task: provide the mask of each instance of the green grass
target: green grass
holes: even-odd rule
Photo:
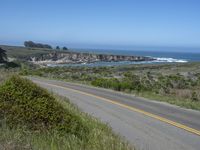
[[[92,117],[79,111],[78,108],[71,104],[68,99],[50,94],[45,90],[39,87],[30,81],[16,76],[15,76],[4,82],[0,87],[0,109],[1,113],[0,118],[0,149],[11,150],[21,150],[25,149],[36,150],[40,149],[43,150],[60,150],[69,149],[75,150],[82,149],[105,150],[123,150],[132,149],[129,144],[117,135],[113,133],[111,128]]]
[[[16,58],[29,56],[39,54],[43,54],[51,52],[53,50],[48,49],[36,48],[29,48],[17,46],[12,46],[0,45],[1,48],[5,50],[6,50],[6,52],[8,56],[9,57]]]
[[[150,92],[142,92],[140,93],[133,93],[137,96],[146,98],[158,101],[166,102],[171,104],[186,108],[191,109],[199,110],[200,112],[200,102],[198,101],[191,101],[190,99],[186,99],[176,98],[172,96],[165,96],[157,94]]]
[[[12,69],[0,68],[0,85],[4,82],[10,77],[13,75],[14,75],[18,74],[19,70],[18,68]]]
[[[100,87],[112,89],[118,91],[131,93],[135,91],[142,97],[155,100],[167,102],[171,104],[177,105],[183,107],[193,109],[200,110],[200,63],[187,63],[181,64],[177,63],[175,64],[162,64],[132,65],[112,67],[51,67],[31,69],[27,69],[20,72],[23,75],[30,75],[43,77],[47,78],[87,84]]]
[[[86,138],[81,136],[83,131],[87,137],[87,134],[89,129],[85,126],[83,122],[82,123],[80,117],[71,113],[66,109],[65,109],[56,101],[54,97],[45,90],[41,88],[27,79],[20,78],[19,76],[13,76],[0,87],[0,119],[4,119],[9,127],[13,128],[24,125],[27,129],[37,131],[43,132],[47,130],[56,130],[63,133],[73,134],[81,138]]]
[[[1,48],[7,51],[6,52],[6,53],[8,57],[15,58],[15,59],[26,58],[28,56],[36,56],[42,54],[47,54],[51,52],[56,51],[55,49],[38,48],[31,48],[20,46],[14,46],[0,45]],[[57,52],[65,52],[67,51],[61,50],[57,50]]]
[[[4,147],[4,148],[9,150],[13,147],[12,149],[16,149],[20,150],[24,149],[39,150],[37,149],[46,150],[79,150],[83,149],[102,150],[126,150],[131,149],[130,145],[128,145],[128,143],[123,142],[123,140],[118,136],[114,134],[113,133],[111,129],[107,125],[103,124],[97,120],[81,112],[75,107],[69,103],[66,99],[58,97],[58,99],[64,107],[64,108],[69,110],[73,113],[81,116],[87,127],[88,126],[90,130],[90,132],[88,136],[88,140],[81,140],[77,137],[72,135],[64,134],[66,135],[62,135],[56,134],[58,133],[54,131],[45,133],[33,132],[28,132],[22,129],[9,129],[7,126],[3,125],[0,129],[0,146]]]

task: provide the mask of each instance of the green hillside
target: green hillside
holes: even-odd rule
[[[67,52],[64,50],[49,49],[45,48],[33,48],[18,46],[14,46],[0,45],[1,48],[5,50],[6,50],[6,52],[8,56],[8,57],[17,58],[23,58],[29,56],[34,56],[42,54],[46,54],[52,52],[52,51],[63,52]]]
[[[45,150],[56,150],[75,149],[73,150],[82,149],[105,150],[124,150],[131,149],[129,145],[121,140],[121,138],[114,134],[110,128],[97,120],[81,112],[75,107],[69,103],[67,99],[53,95],[38,86],[27,79],[20,78],[19,76],[12,76],[10,79],[0,85],[0,148],[7,149],[23,150],[24,149],[36,150],[40,149]]]

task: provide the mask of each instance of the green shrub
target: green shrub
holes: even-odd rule
[[[73,114],[69,111],[65,109],[58,103],[54,97],[45,90],[41,88],[27,79],[24,79],[17,76],[13,76],[3,84],[0,88],[0,120],[5,119],[6,123],[10,128],[14,128],[24,126],[28,129],[33,130],[44,131],[57,130],[58,132],[74,134],[74,135],[79,136],[83,135],[82,132],[89,132],[87,127],[83,123],[80,117]],[[83,134],[86,135],[88,134]],[[82,138],[84,137],[79,137]]]
[[[199,101],[197,93],[194,91],[192,93],[192,98],[191,96],[192,101]]]
[[[15,68],[20,67],[20,64],[17,62],[8,62],[5,64],[5,68]]]
[[[16,129],[11,129],[6,126],[7,125],[2,123],[2,125],[0,128],[0,149],[11,150],[68,150],[129,150],[134,149],[122,138],[112,132],[112,129],[105,124],[103,124],[98,120],[84,113],[79,111],[79,109],[69,102],[67,98],[56,96],[56,100],[66,109],[70,111],[71,114],[77,115],[81,117],[85,124],[89,129],[89,134],[83,133],[81,134],[87,134],[88,139],[84,140],[79,138],[71,134],[64,134],[60,135],[54,130],[51,132],[31,132],[20,128]]]

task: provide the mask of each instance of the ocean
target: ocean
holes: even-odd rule
[[[59,66],[89,66],[93,67],[98,66],[114,66],[132,64],[146,64],[165,63],[177,63],[196,62],[200,62],[200,52],[170,52],[150,51],[124,50],[84,50],[81,49],[77,50],[72,50],[74,51],[85,52],[102,54],[106,54],[123,55],[127,55],[142,56],[146,56],[151,57],[156,59],[155,61],[151,61],[133,62],[128,61],[114,62],[99,62],[87,64],[59,64]]]

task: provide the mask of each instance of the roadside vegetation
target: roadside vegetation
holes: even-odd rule
[[[27,79],[22,78],[16,75],[15,75],[6,80],[1,77],[0,90],[0,149],[9,150],[21,150],[25,149],[36,150],[40,149],[45,150],[61,150],[68,149],[73,150],[82,149],[105,150],[109,149],[118,150],[126,150],[132,148],[118,136],[112,133],[111,128],[86,114],[81,112],[75,107],[65,98],[50,94],[45,89],[41,88]]]
[[[90,116],[81,112],[65,98],[54,95],[39,87],[30,81],[20,77],[18,75],[28,76],[29,75],[88,84],[94,86],[112,89],[152,99],[166,102],[188,108],[200,110],[200,63],[170,64],[159,64],[133,65],[110,67],[43,67],[32,64],[22,59],[27,56],[49,53],[49,49],[32,48],[28,47],[24,48],[4,46],[1,51],[0,78],[0,149],[7,150],[36,150],[40,149],[45,150],[82,149],[105,150],[124,150],[131,149],[130,145],[122,140],[119,136],[115,135],[109,127]],[[10,58],[15,58],[11,61],[7,60]]]
[[[84,149],[105,150],[109,149],[114,150],[124,150],[133,149],[127,142],[117,135],[113,133],[111,128],[92,117],[79,111],[75,106],[71,104],[67,98],[61,97],[53,94],[31,82],[30,80],[20,77],[19,74],[26,73],[27,70],[32,69],[36,69],[39,67],[25,61],[17,60],[11,62],[7,61],[6,51],[2,49],[0,54],[2,59],[0,67],[0,149],[5,150],[62,150],[68,149],[73,150]]]
[[[43,67],[39,66],[29,63],[22,58],[33,55],[35,56],[50,52],[52,50],[43,48],[39,48],[25,47],[26,48],[3,46],[1,51],[2,56],[4,56],[4,61],[7,60],[6,58],[15,57],[14,62],[6,62],[4,66],[3,65],[4,70],[0,76],[4,76],[4,72],[12,70],[20,72],[20,75],[30,75],[56,79],[68,81],[77,82],[85,84],[89,84],[94,86],[112,89],[118,91],[125,92],[155,100],[163,101],[180,106],[187,108],[193,109],[200,110],[200,63],[184,63],[162,64],[151,64],[131,65],[111,67]],[[5,49],[6,51],[7,57],[5,55]]]
[[[23,75],[30,75],[43,77],[48,78],[58,79],[88,84],[99,87],[107,88],[115,90],[134,94],[140,96],[156,100],[163,101],[173,104],[192,109],[200,110],[200,63],[186,63],[184,64],[165,64],[135,65],[112,67],[52,67],[33,69],[24,70],[20,73]]]

